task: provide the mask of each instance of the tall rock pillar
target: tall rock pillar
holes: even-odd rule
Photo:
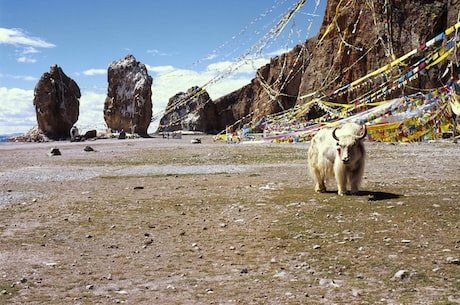
[[[147,130],[151,122],[152,114],[152,102],[151,97],[152,93],[151,89],[152,81],[152,77],[148,75],[146,66],[136,60],[133,55],[127,55],[125,58],[118,61],[113,61],[108,68],[108,91],[104,106],[104,119],[109,129],[134,133],[141,135],[147,135]]]
[[[38,126],[49,138],[55,139],[70,138],[70,130],[77,121],[79,116],[79,100],[81,96],[80,89],[75,81],[68,77],[59,66],[55,65],[50,67],[50,72],[44,73],[35,87],[33,104],[35,107]]]

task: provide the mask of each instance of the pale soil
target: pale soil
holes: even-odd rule
[[[460,144],[445,142],[404,145],[366,143],[368,155],[361,195],[341,197],[334,193],[335,186],[331,183],[331,192],[316,194],[308,174],[306,154],[309,144],[270,144],[228,145],[203,136],[203,144],[190,144],[190,137],[181,140],[151,139],[89,141],[81,143],[58,142],[35,144],[0,143],[0,304],[377,304],[460,304],[460,180]],[[52,147],[58,147],[63,155],[50,157],[48,153]],[[400,270],[407,270],[402,279],[392,277]],[[90,145],[97,152],[83,152],[85,145]]]

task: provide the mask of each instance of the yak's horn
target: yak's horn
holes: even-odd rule
[[[361,135],[357,138],[360,140],[364,139],[367,135],[367,130],[366,125],[363,125],[362,128],[363,132],[362,130],[362,135]]]
[[[336,134],[336,130],[339,128],[334,128],[332,134],[333,137],[336,141],[340,141],[337,136]]]

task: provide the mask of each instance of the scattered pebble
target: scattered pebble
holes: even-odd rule
[[[332,279],[323,278],[319,280],[319,285],[323,286],[327,286],[340,287],[339,283],[338,283]]]
[[[397,279],[401,280],[407,277],[409,273],[408,270],[400,270],[398,271],[394,274],[393,279]]]
[[[353,297],[357,297],[361,296],[361,291],[357,289],[352,289],[352,295]]]
[[[52,148],[50,152],[49,151],[49,156],[60,156],[61,154],[60,150],[57,148]]]
[[[288,274],[284,271],[279,272],[275,273],[276,274],[272,277],[278,277],[276,278],[282,277],[286,277],[287,275]]]
[[[448,264],[451,264],[460,265],[460,259],[452,257],[447,257],[446,260]]]
[[[128,292],[124,290],[123,290],[114,291],[118,294],[120,294],[124,295],[128,294]]]
[[[96,151],[90,146],[85,146],[85,149],[84,147],[83,151],[88,152]]]

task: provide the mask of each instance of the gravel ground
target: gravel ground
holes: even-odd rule
[[[227,145],[204,135],[201,144],[190,144],[192,137],[170,140],[165,139],[99,140],[80,143],[0,143],[0,304],[377,304],[460,304],[460,209],[459,202],[460,146],[449,142],[397,145],[367,142],[367,163],[360,195],[339,197],[333,182],[326,194],[316,194],[306,166],[308,143]],[[60,148],[61,156],[48,156],[52,147]],[[94,152],[82,151],[86,144],[94,148]]]

